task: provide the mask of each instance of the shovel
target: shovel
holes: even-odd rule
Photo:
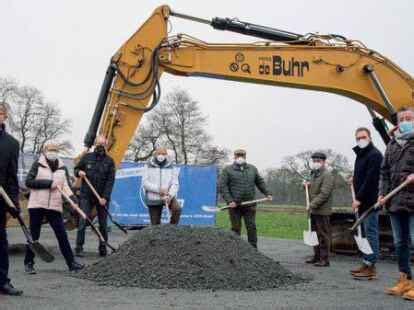
[[[206,212],[218,212],[229,209],[231,207],[227,206],[219,208],[210,206],[201,206],[202,210]],[[246,201],[241,203],[240,206],[244,206],[256,203],[267,201],[269,201],[269,198],[261,198],[263,199],[259,199],[250,201]]]
[[[45,247],[37,241],[33,241],[33,239],[28,229],[23,220],[20,215],[17,215],[17,219],[19,223],[26,238],[28,247],[39,257],[44,261],[48,263],[53,262],[55,258],[49,251],[47,251]],[[16,207],[10,198],[7,194],[2,186],[0,186],[0,195],[2,196],[9,207],[12,208],[16,209]]]
[[[128,234],[127,230],[114,220],[112,216],[106,207],[101,205],[99,207],[103,208],[103,209],[113,224],[118,227],[121,231],[127,235]],[[83,177],[83,178],[95,196],[98,200],[102,199],[100,195],[99,195],[94,187],[86,176]]]
[[[76,211],[79,215],[81,217],[89,224],[92,229],[92,230],[98,237],[101,243],[104,244],[113,251],[111,252],[116,252],[116,249],[107,242],[105,240],[99,230],[94,226],[92,222],[78,205],[74,203],[70,197],[59,187],[57,187],[57,188],[62,195],[69,203],[74,211]]]
[[[362,232],[361,225],[359,225],[357,230],[357,234],[354,237],[355,240],[358,248],[361,252],[367,255],[369,255],[373,254],[372,248],[371,247],[367,239],[362,236]],[[355,190],[353,185],[352,184],[350,185],[352,197],[353,202],[357,201],[356,200]],[[356,208],[355,213],[356,221],[359,217],[358,212],[358,208],[357,210]]]
[[[382,205],[377,202],[377,203],[372,206],[367,210],[358,218],[350,229],[350,231],[355,231],[368,216],[373,212],[381,209]],[[407,186],[410,182],[407,178],[406,180],[397,187],[395,188],[389,193],[384,197],[385,202],[387,201],[400,191]]]
[[[306,203],[306,208],[308,215],[308,230],[303,231],[303,235],[304,243],[309,246],[315,246],[319,245],[318,237],[316,232],[311,230],[311,226],[310,209],[309,189],[307,183],[305,183]]]

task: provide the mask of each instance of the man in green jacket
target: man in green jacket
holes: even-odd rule
[[[272,197],[266,187],[264,180],[260,175],[257,168],[250,164],[246,163],[246,151],[239,149],[234,152],[234,163],[224,168],[221,177],[221,191],[224,199],[229,207],[229,213],[232,229],[236,234],[240,235],[241,231],[241,219],[244,219],[248,237],[248,241],[253,247],[257,248],[257,236],[255,216],[256,214],[256,204],[241,206],[242,202],[254,200],[256,192],[256,187],[271,200]]]
[[[318,267],[325,267],[329,266],[329,256],[331,237],[330,216],[332,212],[332,194],[334,187],[334,179],[331,173],[326,168],[326,154],[319,152],[315,152],[311,157],[312,160],[311,165],[311,174],[310,189],[309,193],[310,197],[310,207],[312,231],[316,231],[320,245],[314,247],[314,256],[305,262]]]

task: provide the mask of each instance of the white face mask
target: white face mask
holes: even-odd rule
[[[246,159],[242,157],[237,157],[235,160],[236,164],[241,165],[245,163],[246,163]]]
[[[45,153],[46,158],[51,161],[53,161],[57,159],[58,159],[58,153],[54,151],[49,151]]]
[[[166,159],[166,156],[164,155],[157,155],[156,160],[157,158],[157,161],[161,163],[162,162]]]
[[[357,145],[362,149],[367,147],[369,145],[370,141],[367,139],[361,139],[357,141]]]
[[[311,170],[319,170],[322,166],[322,164],[318,162],[311,162],[310,165]]]

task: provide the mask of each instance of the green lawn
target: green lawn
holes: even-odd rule
[[[258,235],[268,237],[290,239],[303,239],[303,230],[306,229],[307,221],[305,214],[293,214],[286,212],[256,212],[256,220]],[[230,225],[228,213],[227,211],[223,211],[216,214],[216,226],[225,229],[230,229]],[[244,222],[243,224],[243,233],[245,233]]]

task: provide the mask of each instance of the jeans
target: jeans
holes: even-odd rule
[[[394,241],[398,262],[399,271],[406,274],[410,280],[412,276],[410,265],[410,247],[411,243],[414,239],[414,213],[391,213],[390,217],[391,221],[392,228]]]
[[[65,259],[67,265],[70,267],[74,261],[74,257],[68,238],[64,225],[63,218],[61,213],[57,211],[44,209],[40,208],[34,209],[29,209],[30,226],[30,230],[33,240],[35,241],[39,240],[43,218],[45,217],[52,228],[58,241],[59,247],[61,252]],[[26,254],[24,264],[34,264],[34,259],[35,255],[30,248],[26,245]]]
[[[0,287],[9,282],[8,276],[9,266],[8,245],[6,227],[6,223],[7,221],[6,216],[6,212],[3,206],[1,204],[0,207]]]
[[[363,254],[363,263],[368,266],[375,265],[378,260],[379,254],[379,210],[371,214],[367,217],[363,223],[363,229],[365,236],[369,243],[374,254],[366,255],[368,254]]]
[[[237,206],[239,207],[229,209],[229,214],[231,223],[231,227],[232,231],[239,235],[241,234],[241,225],[242,225],[241,221],[242,217],[244,220],[247,232],[248,241],[253,247],[257,248],[257,238],[256,219],[255,221],[256,215],[256,207],[252,206],[253,207],[241,207]]]
[[[87,199],[81,198],[80,203],[80,207],[85,213],[90,220],[91,218],[91,212],[94,207],[96,207],[99,225],[99,230],[103,237],[106,242],[108,240],[107,225],[107,215],[105,210],[98,204],[96,206]],[[85,235],[87,223],[84,219],[80,217],[79,222],[76,241],[76,248],[82,248],[84,244],[85,240]],[[100,247],[104,247],[106,246],[100,243]]]

